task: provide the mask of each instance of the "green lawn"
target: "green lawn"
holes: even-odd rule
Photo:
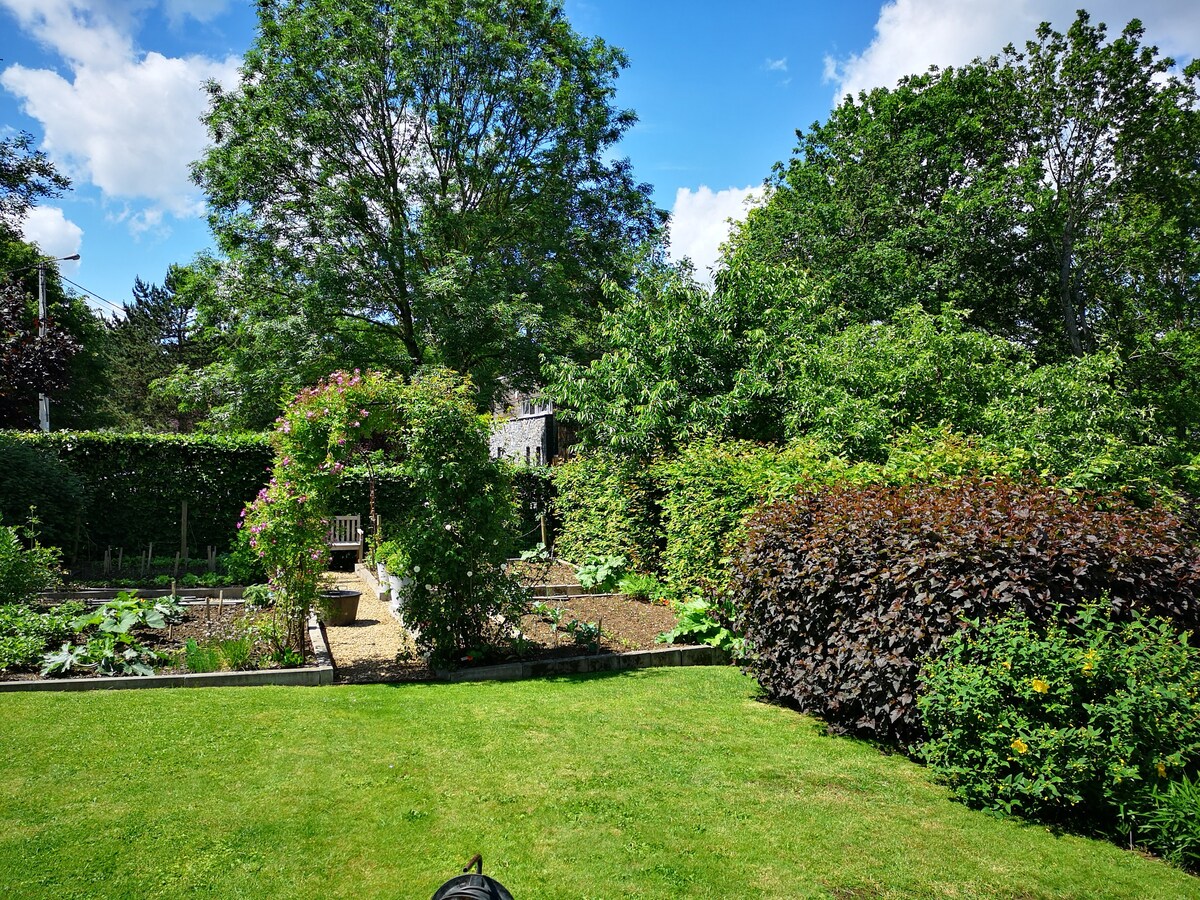
[[[427,898],[476,851],[519,900],[541,898],[942,897],[1200,897],[1200,880],[1108,844],[991,818],[951,802],[920,767],[857,742],[822,736],[813,720],[756,701],[754,682],[730,668],[691,668],[508,684],[206,689],[0,696],[0,895],[23,898],[133,897]]]

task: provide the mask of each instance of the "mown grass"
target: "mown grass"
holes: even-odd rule
[[[1200,880],[1112,845],[996,819],[952,803],[921,767],[854,741],[823,736],[814,720],[756,701],[754,683],[732,669],[682,669],[508,684],[209,689],[0,696],[0,895],[25,898],[148,897],[427,898],[476,851],[519,900],[539,898],[944,897],[1200,897]]]

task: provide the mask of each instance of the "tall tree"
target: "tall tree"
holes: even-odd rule
[[[56,196],[70,187],[70,180],[57,171],[43,152],[32,150],[32,136],[24,131],[0,141],[0,232],[7,232],[10,238],[19,233],[20,223],[39,198]]]
[[[153,430],[190,430],[199,416],[198,410],[180,410],[180,397],[165,387],[169,378],[179,369],[184,379],[191,378],[192,369],[210,363],[209,343],[202,335],[198,320],[198,310],[211,292],[214,261],[201,255],[189,266],[171,265],[162,284],[147,283],[137,277],[132,290],[132,301],[124,304],[124,315],[110,323],[109,361],[112,385],[107,402],[111,416],[127,428],[147,428]]]
[[[953,70],[934,71],[846,99],[826,122],[801,133],[792,161],[776,168],[766,206],[751,213],[734,242],[748,258],[802,265],[861,321],[885,320],[896,310],[917,302],[935,314],[946,302],[972,310],[972,324],[1028,346],[1045,362],[1112,343],[1131,348],[1139,334],[1194,324],[1200,308],[1200,154],[1200,62],[1176,74],[1171,61],[1140,42],[1144,31],[1135,19],[1114,41],[1082,11],[1064,36],[1044,23],[1022,52],[1010,46],[998,57]]]
[[[258,5],[258,33],[234,92],[210,84],[211,106],[206,119],[214,144],[193,171],[210,200],[213,227],[241,291],[232,306],[239,321],[293,318],[315,328],[376,335],[399,348],[404,369],[436,362],[471,374],[487,393],[504,379],[518,383],[535,378],[541,357],[581,354],[605,303],[602,280],[631,278],[632,249],[651,235],[662,219],[649,203],[649,188],[634,181],[627,160],[610,161],[610,149],[635,118],[613,105],[615,77],[627,61],[620,50],[574,33],[557,2],[498,0],[266,0]]]

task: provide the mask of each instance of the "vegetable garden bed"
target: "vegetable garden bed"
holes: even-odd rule
[[[110,684],[120,680],[158,684],[162,678],[176,679],[208,675],[281,672],[314,667],[311,662],[305,667],[298,656],[286,657],[274,650],[272,611],[250,608],[241,601],[206,598],[179,601],[157,628],[141,622],[116,632],[115,648],[117,654],[115,666],[121,663],[120,653],[136,647],[139,672],[115,670],[113,661],[97,663],[95,651],[89,655],[92,639],[113,633],[114,624],[102,625],[55,642],[48,648],[50,656],[0,671],[0,689],[14,689],[14,685],[44,682],[47,687],[65,682],[94,681]],[[91,598],[64,608],[73,611],[75,619],[100,616],[113,604]],[[321,660],[316,649],[325,649],[318,632],[314,639],[311,628],[305,658],[328,667],[328,660]],[[272,683],[272,679],[225,679],[233,683]],[[54,671],[45,676],[46,659],[59,660]],[[172,598],[141,598],[145,605]],[[109,623],[119,622],[121,613],[107,617]],[[305,683],[289,677],[282,680],[287,683]],[[310,682],[314,684],[330,680],[318,678]]]

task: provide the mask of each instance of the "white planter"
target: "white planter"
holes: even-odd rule
[[[377,571],[377,580],[381,587],[386,586],[387,583],[388,573],[385,563],[377,563],[376,567]]]
[[[404,583],[407,579],[402,579],[396,575],[389,572],[387,578],[390,589],[393,597],[398,599],[401,597]]]

